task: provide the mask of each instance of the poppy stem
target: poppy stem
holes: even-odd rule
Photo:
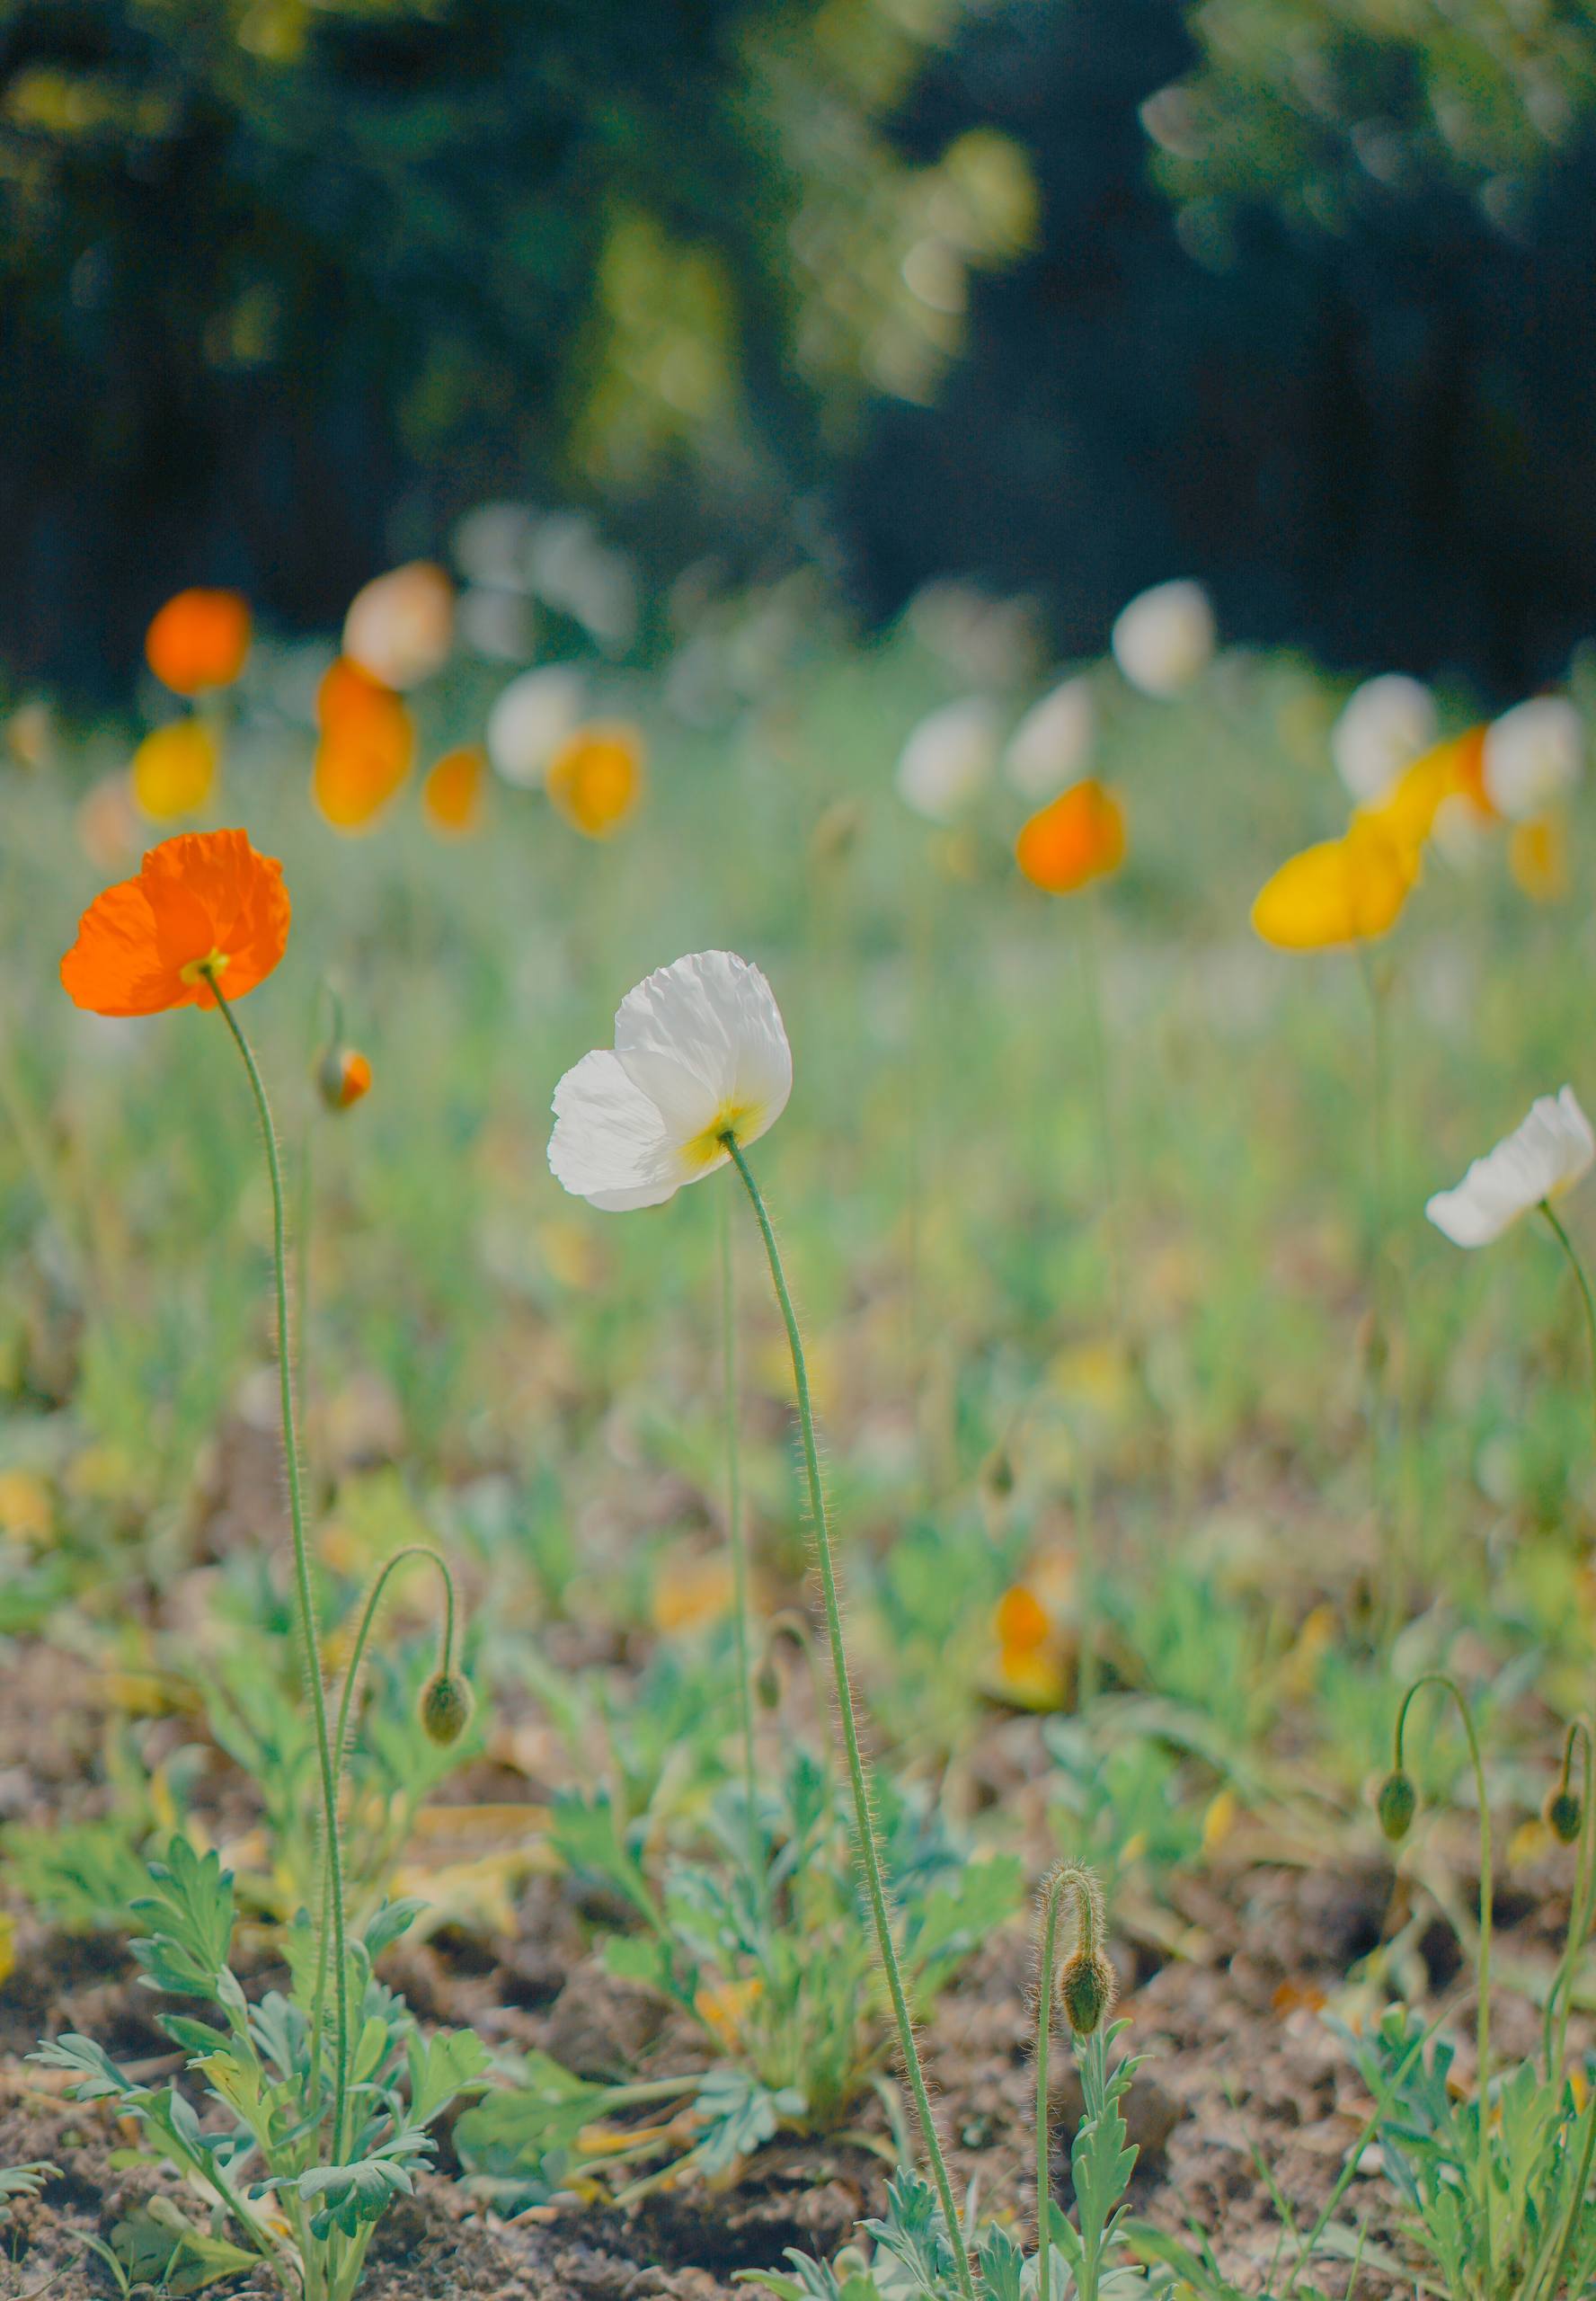
[[[1575,1718],[1567,1730],[1560,1781],[1562,1793],[1568,1793],[1576,1739],[1582,1751],[1581,1817],[1575,1880],[1564,1951],[1547,1998],[1544,2028],[1545,2066],[1547,2082],[1562,2074],[1566,2060],[1566,2035],[1573,1994],[1574,1970],[1589,1930],[1593,1879],[1592,1854],[1596,1848],[1596,1749],[1590,1723],[1583,1718]]]
[[[1577,1284],[1582,1300],[1590,1351],[1593,1413],[1596,1413],[1596,1302],[1583,1263],[1565,1226],[1548,1200],[1541,1200],[1540,1210],[1558,1242]]]
[[[1481,2289],[1490,2292],[1494,2280],[1493,2186],[1489,2155],[1490,2132],[1489,2097],[1491,2014],[1490,1997],[1494,1905],[1492,1836],[1487,1790],[1479,1742],[1470,1706],[1456,1682],[1443,1672],[1423,1672],[1409,1684],[1398,1710],[1394,1737],[1394,1772],[1404,1772],[1404,1739],[1409,1709],[1419,1692],[1431,1684],[1441,1688],[1450,1699],[1462,1722],[1475,1778],[1479,1812],[1480,1878],[1478,1905],[1476,2045],[1478,2114],[1478,2172],[1485,2268]]]
[[[1371,1036],[1370,1213],[1366,1245],[1370,1321],[1367,1361],[1371,1480],[1383,1583],[1379,1608],[1382,1645],[1389,1645],[1400,1621],[1403,1572],[1399,1524],[1399,1497],[1393,1490],[1389,1441],[1388,1389],[1392,1326],[1388,1239],[1390,1196],[1390,976],[1361,944],[1358,955],[1370,1004]]]
[[[1118,1173],[1119,1163],[1110,1079],[1108,1042],[1104,1016],[1100,953],[1097,892],[1095,886],[1086,888],[1079,907],[1078,948],[1089,1050],[1089,1064],[1104,1200],[1104,1226],[1113,1317],[1121,1346],[1126,1343],[1125,1257]]]
[[[334,2079],[333,2159],[341,2163],[344,2152],[349,2036],[349,1988],[344,1892],[336,1783],[306,1535],[296,1417],[289,1328],[287,1230],[282,1169],[270,1107],[255,1056],[214,973],[207,970],[207,979],[246,1070],[262,1134],[273,1204],[273,1248],[280,1405],[302,1661],[311,1696],[323,1797],[325,1862],[332,1923],[336,2044]]]
[[[774,1230],[755,1177],[733,1133],[721,1137],[747,1191],[763,1242],[793,1364],[812,1532],[818,1561],[841,1731],[852,1790],[857,1842],[878,1946],[922,2137],[943,2214],[962,2301],[976,2301],[969,2258],[931,2106],[895,1945],[873,1815],[843,1634],[839,1595],[828,1506],[824,1492],[803,1344]]]
[[[758,1817],[749,1635],[749,1570],[741,1483],[735,1319],[735,1289],[730,1203],[724,1191],[716,1194],[721,1310],[727,1523],[733,1581],[734,1633],[750,1889],[762,1906],[764,1899],[764,1842]]]
[[[1059,1863],[1044,1879],[1041,1895],[1042,1919],[1039,1952],[1035,2044],[1036,2087],[1035,2121],[1037,2255],[1036,2301],[1050,2301],[1051,2178],[1049,2062],[1057,1992],[1057,1940],[1060,1905],[1067,1892],[1074,1904],[1078,1941],[1095,1951],[1099,1892],[1092,1875],[1081,1862],[1070,1861]]]

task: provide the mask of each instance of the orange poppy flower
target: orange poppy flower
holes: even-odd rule
[[[431,827],[442,836],[465,836],[478,830],[482,823],[488,768],[484,753],[475,746],[466,746],[450,751],[439,759],[427,776],[422,793],[423,811]]]
[[[187,716],[155,730],[139,743],[131,765],[131,792],[138,809],[151,822],[163,822],[196,813],[204,805],[215,784],[218,764],[217,745],[210,730],[200,718]]]
[[[358,831],[368,828],[402,786],[410,770],[414,752],[414,730],[410,713],[398,696],[348,659],[340,657],[330,668],[318,689],[315,711],[322,732],[313,774],[313,797],[327,822],[340,831]]]
[[[230,685],[241,672],[252,641],[252,617],[248,603],[237,591],[194,587],[176,594],[157,613],[146,632],[146,654],[151,669],[168,689],[186,696]]]
[[[581,833],[595,840],[608,837],[629,817],[640,801],[643,785],[643,745],[641,731],[630,723],[594,723],[579,728],[559,747],[545,775],[545,788],[555,809]]]
[[[1372,817],[1355,817],[1343,838],[1316,844],[1287,860],[1255,898],[1251,923],[1262,939],[1281,948],[1302,950],[1335,947],[1382,937],[1395,923],[1418,875],[1418,848],[1394,841]]]
[[[1495,815],[1484,789],[1483,769],[1485,728],[1482,724],[1431,749],[1405,767],[1387,795],[1376,804],[1359,811],[1357,820],[1382,831],[1400,848],[1416,851],[1430,839],[1441,807],[1451,798],[1461,796],[1485,815]]]
[[[113,1017],[150,1015],[189,1004],[207,1008],[217,1004],[208,973],[213,971],[231,1001],[246,994],[276,968],[286,948],[291,908],[279,861],[258,854],[242,829],[173,836],[145,855],[139,875],[103,891],[83,916],[75,943],[61,962],[61,982],[75,1005]]]
[[[1125,820],[1120,803],[1097,778],[1088,777],[1070,786],[1026,822],[1016,840],[1015,858],[1024,875],[1045,893],[1062,895],[1076,892],[1098,877],[1111,875],[1122,866],[1126,853]]]
[[[1015,1584],[1004,1593],[995,1611],[994,1626],[1000,1645],[1018,1652],[1033,1652],[1046,1642],[1052,1631],[1049,1614],[1033,1591],[1024,1584]]]

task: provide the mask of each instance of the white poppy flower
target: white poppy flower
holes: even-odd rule
[[[1484,744],[1483,779],[1485,795],[1500,814],[1516,822],[1536,818],[1565,796],[1579,779],[1583,760],[1583,729],[1578,710],[1565,697],[1546,696],[1530,698],[1509,710],[1487,729]]]
[[[1161,583],[1140,593],[1123,609],[1113,626],[1110,644],[1124,678],[1144,693],[1161,698],[1174,697],[1196,680],[1211,660],[1217,643],[1217,623],[1208,591],[1195,581],[1182,579]]]
[[[1091,681],[1083,675],[1063,680],[1035,704],[1021,721],[1010,740],[1004,761],[1007,779],[1024,796],[1038,803],[1052,798],[1084,772],[1092,748],[1095,715]]]
[[[1489,1243],[1542,1203],[1560,1197],[1580,1181],[1596,1160],[1596,1134],[1569,1085],[1557,1095],[1539,1097],[1518,1128],[1484,1157],[1472,1163],[1459,1186],[1430,1197],[1425,1209],[1428,1218],[1457,1245],[1470,1248]]]
[[[1334,766],[1350,794],[1360,804],[1374,804],[1387,795],[1404,768],[1435,745],[1440,736],[1434,699],[1426,685],[1404,674],[1389,673],[1369,680],[1352,691],[1331,731],[1330,746]]]
[[[541,783],[551,759],[583,718],[586,684],[574,666],[555,664],[529,671],[512,680],[498,697],[490,712],[485,731],[486,744],[492,765],[504,780],[519,787],[534,787]]]
[[[990,779],[997,760],[998,743],[997,715],[989,701],[971,697],[942,707],[919,723],[909,737],[897,764],[896,781],[900,795],[916,813],[936,823],[950,824],[971,804]]]
[[[728,1160],[724,1134],[734,1133],[740,1146],[753,1142],[772,1125],[785,1106],[792,1087],[792,1053],[769,982],[757,967],[728,952],[692,955],[654,973],[627,995],[616,1017],[615,1047],[590,1053],[560,1080],[553,1102],[556,1123],[547,1149],[551,1170],[566,1189],[607,1212],[661,1204]]]

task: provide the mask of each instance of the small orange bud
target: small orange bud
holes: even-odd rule
[[[373,1077],[371,1066],[366,1055],[355,1050],[341,1045],[328,1048],[319,1062],[315,1079],[323,1103],[330,1111],[341,1112],[350,1107],[369,1091]]]

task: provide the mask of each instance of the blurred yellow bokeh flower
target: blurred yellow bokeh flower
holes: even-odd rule
[[[1384,936],[1396,921],[1418,875],[1418,849],[1399,843],[1372,817],[1355,817],[1343,837],[1316,844],[1287,860],[1266,884],[1253,905],[1252,924],[1261,939],[1282,949],[1310,950],[1348,946]]]
[[[602,840],[616,831],[637,808],[643,790],[644,748],[641,731],[633,724],[593,722],[578,728],[558,749],[546,771],[545,789],[557,812],[585,837]]]
[[[200,812],[214,789],[219,762],[217,745],[210,729],[198,717],[184,717],[153,731],[139,743],[131,765],[131,792],[139,812],[152,822],[166,822]]]

